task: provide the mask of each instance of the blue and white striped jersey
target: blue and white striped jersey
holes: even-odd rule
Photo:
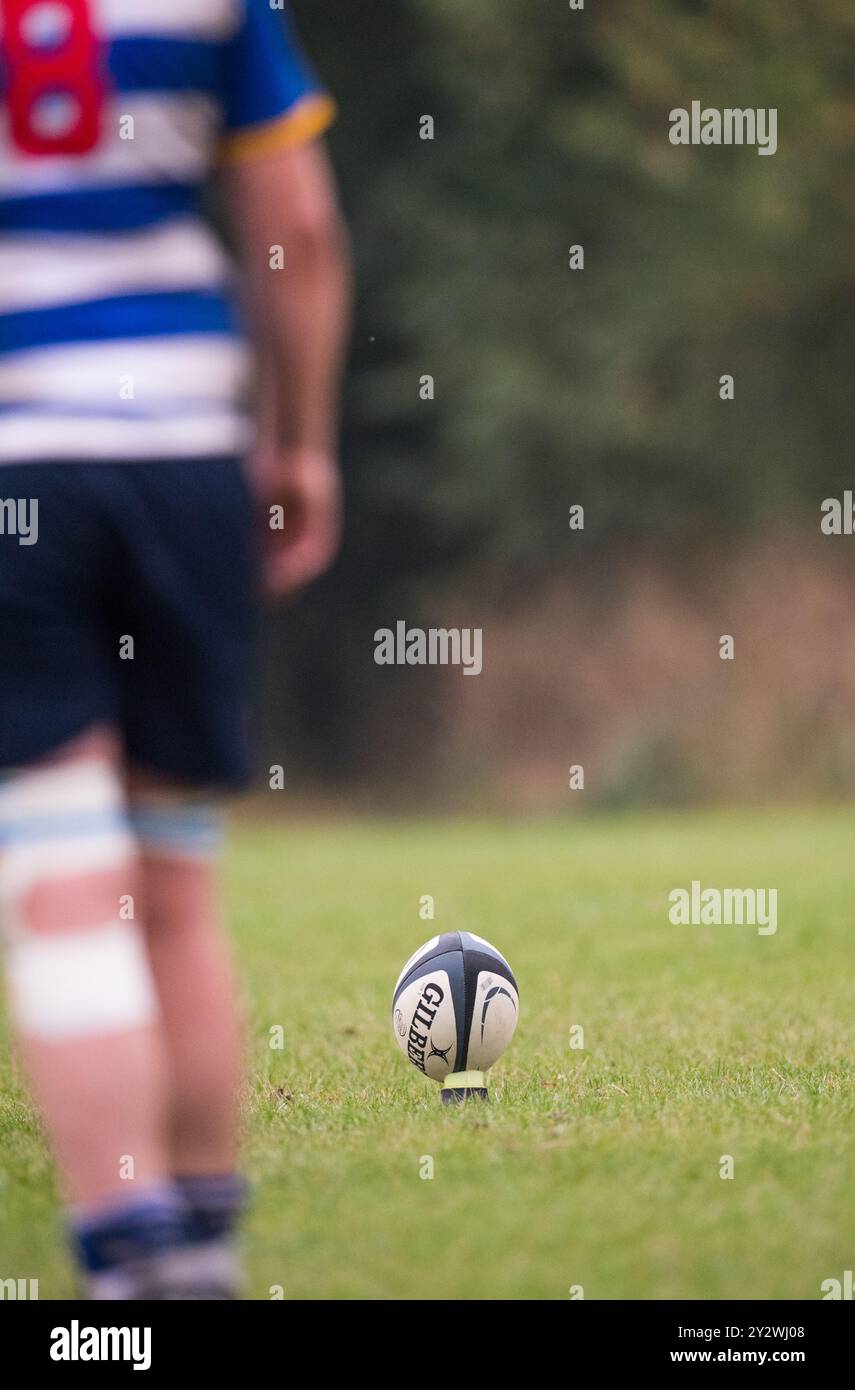
[[[248,363],[233,304],[229,262],[200,212],[201,189],[217,163],[312,138],[328,125],[335,111],[300,51],[281,0],[0,0],[0,461],[127,459],[235,454],[248,442],[242,402]]]

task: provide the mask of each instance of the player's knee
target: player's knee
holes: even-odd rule
[[[143,943],[133,915],[135,844],[126,813],[123,787],[112,758],[94,751],[85,756],[61,759],[7,775],[0,784],[0,929],[6,945],[6,973],[11,1012],[20,1029],[32,1037],[63,1039],[126,1030],[150,1022],[155,1013],[155,997]]]

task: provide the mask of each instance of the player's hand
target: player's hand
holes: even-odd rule
[[[282,596],[295,592],[325,572],[334,559],[339,547],[342,523],[342,484],[337,460],[330,454],[310,449],[295,449],[267,460],[259,479],[262,504],[263,584],[269,593]]]

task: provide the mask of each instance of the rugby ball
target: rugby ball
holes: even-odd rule
[[[453,932],[435,936],[412,955],[402,970],[395,987],[392,1008],[393,1031],[399,1047],[410,1062],[427,1077],[443,1084],[443,1100],[467,1098],[471,1093],[486,1096],[486,1073],[503,1053],[513,1037],[519,1014],[519,997],[515,978],[505,958],[489,943],[470,932]]]

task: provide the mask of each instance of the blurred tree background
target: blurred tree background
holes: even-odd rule
[[[348,508],[346,547],[333,573],[291,609],[270,616],[266,634],[265,762],[284,762],[297,789],[325,788],[361,801],[549,807],[568,803],[567,765],[584,764],[589,803],[850,792],[854,788],[851,538],[819,535],[820,502],[853,484],[855,310],[855,7],[850,0],[588,0],[582,12],[559,0],[293,0],[302,39],[342,110],[330,140],[358,262],[358,315],[348,382],[343,449]],[[459,670],[376,667],[373,632],[400,619],[416,625],[483,627],[485,674],[467,680]],[[778,153],[762,158],[750,147],[672,147],[668,112],[696,100],[713,107],[778,108]],[[733,668],[718,660],[719,634],[736,636]],[[584,505],[585,531],[568,529],[568,507]],[[735,400],[720,400],[719,377],[735,377]],[[435,378],[435,400],[419,398],[423,375]],[[584,271],[568,266],[574,244],[584,246]],[[436,122],[433,140],[419,138],[424,115]]]

